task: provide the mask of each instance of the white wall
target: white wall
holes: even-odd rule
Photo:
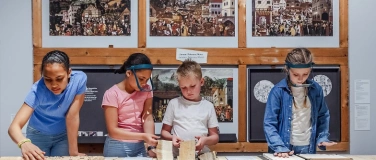
[[[33,69],[32,60],[32,9],[31,1],[11,0],[0,0],[0,96],[0,156],[9,156],[20,155],[20,151],[10,139],[7,133],[7,129],[11,120],[10,115],[17,112],[31,86]],[[375,154],[376,142],[374,138],[376,134],[376,109],[373,105],[375,101],[371,100],[371,131],[354,131],[354,107],[353,84],[355,79],[371,79],[371,96],[376,94],[376,85],[372,85],[372,82],[376,82],[376,72],[370,70],[376,68],[375,50],[376,34],[375,30],[376,20],[373,16],[373,7],[376,6],[376,0],[349,0],[349,55],[350,77],[350,154]]]
[[[15,143],[13,143],[9,137],[7,131],[11,121],[11,114],[15,114],[22,104],[25,97],[31,86],[33,81],[32,48],[32,5],[30,0],[0,0],[0,132],[0,156],[15,155],[20,155],[20,151]]]
[[[375,106],[376,100],[372,97],[376,95],[376,73],[374,70],[376,67],[375,51],[376,33],[375,31],[376,19],[373,17],[375,13],[374,6],[376,6],[376,0],[349,0],[349,51],[350,95],[350,154],[376,154],[376,138],[375,140],[376,132],[376,110]],[[355,131],[354,124],[354,90],[354,81],[357,79],[370,79],[371,83],[371,131]]]

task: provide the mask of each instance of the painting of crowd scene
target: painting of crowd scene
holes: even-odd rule
[[[150,27],[150,36],[235,36],[235,7],[235,0],[150,0],[149,17]]]
[[[333,36],[333,0],[252,0],[253,5],[252,6],[252,36],[256,37],[257,36]]]
[[[130,36],[131,30],[130,16],[131,12],[131,7],[130,0],[50,0],[50,5],[49,12],[50,10],[49,25],[49,35],[54,36]]]
[[[209,101],[214,105],[216,113],[217,118],[219,122],[233,122],[233,69],[202,69],[203,77],[205,82],[201,89],[201,97]],[[177,97],[181,96],[181,94],[176,77],[176,70],[168,69],[153,69],[152,75],[153,87],[154,88],[153,95],[153,116],[155,122],[162,122],[166,109],[170,100]]]

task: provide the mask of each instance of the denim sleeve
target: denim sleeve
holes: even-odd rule
[[[284,152],[290,152],[290,150],[285,146],[283,141],[278,132],[278,124],[279,126],[278,118],[281,111],[282,105],[281,100],[281,96],[278,92],[279,88],[273,88],[270,93],[267,100],[264,118],[264,131],[266,139],[268,145],[273,151],[277,153]]]
[[[328,108],[324,98],[323,92],[321,88],[322,87],[319,87],[319,91],[318,104],[318,112],[317,127],[316,138],[317,140],[316,145],[317,145],[322,142],[327,142],[329,141],[328,136],[329,138],[329,124],[330,116]],[[321,150],[326,150],[326,147],[324,146],[319,146],[318,148]]]

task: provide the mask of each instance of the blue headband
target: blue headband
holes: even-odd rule
[[[131,67],[127,68],[127,70],[131,70],[133,73],[134,77],[136,81],[137,86],[140,90],[141,91],[148,92],[153,91],[153,83],[151,78],[149,78],[151,83],[151,89],[148,89],[142,88],[137,77],[135,72],[137,72],[134,70],[145,69],[149,69],[153,70],[153,66],[150,64],[140,64],[136,65],[132,65]]]
[[[126,69],[129,70],[134,70],[145,69],[149,69],[153,70],[153,66],[150,64],[139,64],[137,65],[133,65],[130,67]]]
[[[307,64],[295,64],[285,61],[286,62],[285,65],[289,68],[311,68],[314,64],[315,63],[311,62]]]

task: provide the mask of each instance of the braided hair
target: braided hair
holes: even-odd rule
[[[43,73],[44,69],[44,68],[47,64],[51,64],[55,63],[62,64],[63,68],[68,72],[70,67],[70,64],[68,55],[64,52],[58,50],[54,50],[49,52],[43,57],[41,69],[41,73]]]

